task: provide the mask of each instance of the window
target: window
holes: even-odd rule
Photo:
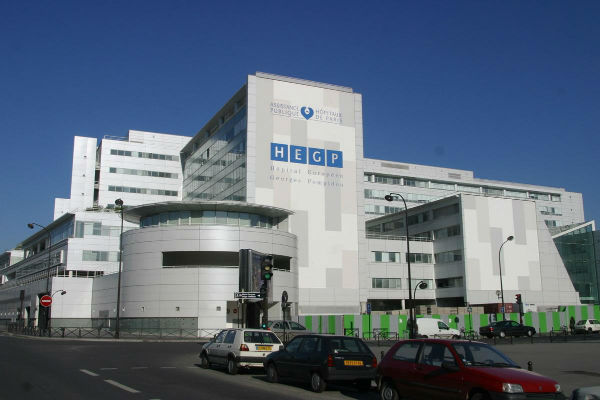
[[[306,337],[303,341],[299,351],[299,353],[310,354],[317,352],[320,352],[320,341],[318,337]]]
[[[459,212],[459,205],[457,204],[454,204],[447,206],[433,210],[433,218],[436,219],[451,215],[458,214]]]
[[[455,189],[455,184],[446,183],[438,182],[430,182],[430,186],[429,184],[430,189],[437,189],[454,191]]]
[[[550,195],[548,194],[539,193],[529,192],[529,198],[531,199],[549,201],[550,199]]]
[[[458,249],[460,250],[456,250],[438,253],[435,254],[435,262],[438,263],[449,263],[453,262],[462,261],[463,257],[462,256],[462,250]]]
[[[551,201],[555,202],[559,202],[561,201],[561,197],[560,195],[556,195],[552,194],[551,197]]]
[[[404,181],[404,185],[406,186],[417,187],[426,188],[428,184],[428,182],[423,180],[413,179],[409,179],[405,178]]]
[[[235,340],[236,332],[237,331],[232,330],[228,331],[223,342],[229,344],[233,344]]]
[[[480,193],[480,186],[460,185],[461,184],[457,185],[457,190],[463,192],[476,193]]]
[[[222,343],[228,331],[223,330],[225,331],[220,332],[216,338],[215,337],[215,342],[218,343]]]
[[[394,359],[396,360],[414,363],[416,361],[416,357],[421,343],[419,342],[408,342],[398,347],[393,356]]]
[[[391,252],[373,251],[372,254],[372,260],[375,262],[390,262],[399,263],[400,261],[400,253],[398,252]]]
[[[523,198],[527,198],[527,193],[522,191],[506,190],[505,191],[505,195],[511,197]]]
[[[420,359],[420,363],[437,367],[441,367],[443,362],[455,363],[454,357],[448,348],[444,344],[438,343],[425,343],[422,350]]]
[[[457,236],[461,234],[461,229],[460,225],[456,225],[445,228],[439,229],[434,231],[434,237],[436,240],[439,239],[443,239],[449,237]]]
[[[483,187],[483,193],[487,195],[497,196],[501,196],[504,195],[504,190],[502,189],[495,188]]]
[[[296,353],[298,350],[301,343],[303,339],[301,338],[296,338],[291,341],[285,346],[285,350],[290,353]]]
[[[398,289],[401,289],[401,279],[399,278],[372,278],[372,288]]]
[[[463,287],[463,277],[452,277],[454,278],[436,279],[436,285],[438,289],[449,288],[459,287]]]
[[[289,321],[290,328],[293,330],[306,330],[306,328],[299,324],[295,322],[291,321]]]
[[[353,338],[333,338],[329,340],[329,346],[330,350],[334,353],[345,353],[349,352],[354,353],[370,353],[370,351],[367,347],[361,340]]]
[[[432,263],[432,256],[431,254],[423,253],[412,253],[411,251],[410,256],[410,262],[413,263]],[[408,254],[406,254],[406,261],[408,262],[409,256],[408,258]]]
[[[544,221],[547,227],[554,227],[559,226],[559,225],[558,221],[554,220],[546,220]]]
[[[276,344],[281,343],[274,333],[269,332],[251,331],[244,331],[244,342],[249,343],[274,343]]]

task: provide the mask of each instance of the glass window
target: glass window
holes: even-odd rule
[[[239,225],[242,226],[250,226],[250,217],[248,213],[239,213]]]
[[[224,343],[230,344],[234,343],[235,339],[236,332],[237,331],[232,330],[228,331],[226,337],[225,335]]]
[[[308,337],[304,339],[300,348],[299,353],[310,354],[321,351],[320,350],[320,341],[318,337]]]
[[[215,211],[212,211],[206,210],[202,212],[202,224],[215,224],[215,219],[216,215]]]
[[[259,215],[254,214],[250,214],[250,218],[251,224],[252,227],[256,227],[260,225],[259,220],[260,222],[260,218]]]
[[[250,331],[244,331],[244,342],[249,343],[271,343],[276,344],[281,343],[274,333],[270,332]]]
[[[230,225],[238,225],[239,223],[239,213],[237,212],[227,212],[227,224]]]
[[[203,212],[201,211],[192,211],[191,214],[191,224],[199,224],[202,222],[202,218]]]
[[[215,340],[216,343],[222,343],[228,331],[224,330],[225,331],[221,331],[217,336]]]
[[[166,213],[162,213],[159,215],[160,221],[160,225],[167,225],[168,223],[168,213],[164,212]]]
[[[445,354],[447,351],[451,358],[451,353],[447,349],[445,345],[440,343],[425,343],[422,350],[419,363],[432,366],[441,367],[445,357]]]
[[[294,338],[293,340],[288,343],[285,347],[286,351],[290,353],[295,353],[297,352],[302,341],[302,338]]]
[[[354,338],[341,338],[337,337],[329,339],[329,346],[330,350],[334,353],[343,353],[347,352],[358,353],[370,353],[370,351],[362,341],[358,339]]]
[[[418,351],[421,343],[419,342],[408,342],[399,346],[392,357],[396,360],[408,362],[415,362]]]
[[[223,225],[227,224],[227,212],[223,211],[217,211],[216,214],[216,224],[219,225]]]
[[[306,330],[306,328],[299,324],[295,322],[291,321],[289,321],[290,328],[293,330]]]

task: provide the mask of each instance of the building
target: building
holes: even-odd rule
[[[542,306],[580,304],[580,300],[548,229],[584,222],[582,195],[558,188],[476,179],[474,172],[363,158],[362,96],[351,88],[256,72],[192,138],[131,130],[127,139],[104,138],[97,148],[95,139],[75,137],[71,198],[55,200],[55,221],[51,223],[50,290],[68,290],[52,308],[53,325],[109,326],[115,317],[120,225],[124,219],[121,308],[123,326],[134,328],[208,329],[240,324],[240,312],[256,313],[252,306],[240,307],[233,293],[239,290],[239,250],[250,249],[274,255],[275,270],[269,315],[281,316],[280,293],[287,290],[294,315],[363,313],[371,303],[376,311],[405,309],[408,296],[407,255],[403,204],[383,200],[392,191],[407,199],[413,289],[418,304],[448,306],[497,302],[501,264],[506,303],[518,291],[528,303]],[[16,247],[25,252],[23,261],[4,254],[0,303],[13,322],[26,306],[33,325],[40,317],[36,310],[47,281],[48,234],[38,231]],[[115,199],[121,198],[126,206],[122,215],[114,210]],[[498,251],[507,235],[514,235],[515,240]],[[427,284],[427,289],[414,289],[421,280]],[[86,305],[77,309],[67,305],[79,303]]]

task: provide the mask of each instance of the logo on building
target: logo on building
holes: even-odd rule
[[[276,161],[297,163],[304,164],[323,166],[338,168],[343,168],[343,152],[341,151],[291,145],[276,143],[271,143],[271,160]]]
[[[312,108],[308,107],[301,107],[301,113],[304,118],[308,120],[314,115],[314,111]]]

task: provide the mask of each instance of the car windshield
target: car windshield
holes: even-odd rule
[[[333,338],[329,340],[329,346],[331,350],[335,353],[351,352],[356,353],[366,353],[370,352],[366,346],[360,339],[350,338]]]
[[[462,343],[456,343],[452,345],[462,361],[466,366],[481,366],[504,367],[517,367],[517,365],[510,359],[492,347],[483,343],[467,342]]]
[[[249,343],[273,343],[277,344],[281,343],[275,334],[270,332],[250,331],[244,331],[244,342]]]
[[[587,321],[585,320],[581,320],[576,323],[579,325],[585,325]]]

